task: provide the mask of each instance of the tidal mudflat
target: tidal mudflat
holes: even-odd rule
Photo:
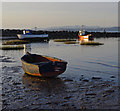
[[[23,50],[6,51],[2,51],[2,56],[0,56],[0,60],[2,63],[2,84],[1,82],[2,90],[2,108],[7,110],[10,109],[28,109],[26,110],[33,109],[120,109],[119,97],[120,87],[118,87],[118,51],[117,47],[118,43],[118,38],[113,38],[109,39],[98,39],[97,41],[105,43],[101,46],[81,46],[78,44],[70,44],[56,43],[52,40],[48,43],[31,43],[31,53],[36,53],[46,55],[54,56],[68,61],[68,66],[66,72],[65,72],[56,78],[42,78],[30,76],[24,73],[20,59],[24,52]]]

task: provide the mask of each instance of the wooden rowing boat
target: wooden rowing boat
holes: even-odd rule
[[[30,75],[44,77],[55,77],[63,73],[66,69],[67,62],[57,58],[48,56],[39,55],[35,54],[31,54],[27,52],[21,59],[22,63],[22,67],[25,73],[29,74]]]

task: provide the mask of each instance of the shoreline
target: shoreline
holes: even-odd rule
[[[34,34],[48,34],[49,35],[49,39],[78,39],[78,31],[41,31],[43,30],[39,31],[35,31],[31,30],[31,33]],[[0,39],[10,39],[8,38],[13,39],[18,39],[17,34],[22,34],[23,30],[19,30],[15,29],[17,30],[14,30],[10,29],[12,30],[8,29],[4,30],[2,28],[1,35],[2,37]],[[105,38],[116,37],[120,37],[120,32],[87,32],[86,30],[86,34],[93,34],[91,35],[95,38]]]
[[[74,78],[67,77],[63,76],[59,76],[56,78],[43,78],[30,76],[26,74],[22,71],[22,66],[16,65],[18,66],[7,66],[3,64],[2,69],[2,74],[3,72],[2,79],[3,77],[2,86],[2,95],[1,93],[2,99],[2,106],[3,110],[13,110],[20,109],[24,110],[26,109],[30,110],[41,109],[76,109],[74,110],[83,109],[81,110],[88,109],[116,109],[116,110],[120,108],[119,101],[119,96],[120,88],[114,80],[115,77],[111,78],[113,79],[105,80],[102,78],[93,76],[89,78],[87,78],[83,75],[80,76],[78,81],[74,80]],[[5,63],[9,64],[11,63],[16,64],[16,60],[15,62],[11,57],[1,56],[2,62]]]

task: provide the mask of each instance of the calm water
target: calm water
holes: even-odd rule
[[[118,82],[118,38],[111,38],[107,39],[101,38],[103,39],[96,39],[96,41],[104,43],[104,45],[98,46],[82,46],[78,44],[66,44],[55,42],[51,39],[49,43],[31,43],[31,53],[44,54],[42,55],[54,56],[62,59],[68,62],[67,70],[56,78],[47,79],[29,76],[24,73],[20,59],[24,54],[24,50],[8,51],[1,51],[2,55],[0,59],[2,61],[0,71],[2,75],[2,81],[0,81],[0,88],[2,88],[2,91],[0,89],[0,95],[2,92],[2,97],[0,100],[2,99],[2,103],[0,102],[0,107],[3,103],[3,109],[18,109],[22,108],[35,109],[58,109],[71,108],[75,108],[79,109],[86,108],[90,109],[91,108],[95,109],[108,108],[112,109],[120,107],[118,103],[118,92],[117,87],[111,87]],[[92,77],[99,77],[103,79],[93,80]],[[93,95],[89,95],[90,92]],[[88,95],[85,94],[88,93]]]
[[[59,42],[55,42],[52,40],[51,39],[49,43],[31,43],[31,53],[41,54],[50,56],[54,56],[58,58],[60,58],[68,62],[67,70],[61,75],[58,77],[65,77],[74,78],[76,81],[82,75],[84,75],[86,77],[90,77],[94,76],[101,77],[106,79],[110,79],[110,78],[113,74],[116,78],[117,81],[118,71],[118,38],[110,38],[106,39],[102,38],[103,39],[96,39],[95,41],[101,42],[105,44],[104,45],[96,46],[82,46],[78,44],[64,44]],[[9,64],[3,63],[3,65],[5,64],[11,66],[11,65],[16,66],[16,65],[21,66],[21,63],[20,58],[24,55],[24,51],[22,50],[18,51],[2,51],[2,55],[5,56],[12,57],[14,61],[16,61],[15,63],[11,63]],[[22,74],[21,76],[23,76]]]

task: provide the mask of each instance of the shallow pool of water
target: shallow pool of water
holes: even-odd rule
[[[107,39],[101,38],[103,39],[96,39],[95,41],[101,42],[105,44],[104,45],[94,46],[82,46],[78,44],[66,44],[58,42],[54,42],[53,40],[50,40],[49,43],[32,43],[30,44],[31,48],[31,53],[41,54],[43,55],[54,56],[58,58],[60,58],[68,62],[67,70],[61,75],[59,77],[63,76],[77,79],[79,76],[83,75],[87,77],[98,76],[104,78],[110,78],[113,74],[117,79],[118,71],[118,39],[116,38],[111,38]],[[5,56],[11,57],[16,61],[13,65],[17,66],[15,65],[21,66],[21,62],[20,59],[24,54],[24,50],[19,50],[21,51],[16,50],[18,51],[2,51],[2,55]],[[11,67],[11,64],[10,65]]]

